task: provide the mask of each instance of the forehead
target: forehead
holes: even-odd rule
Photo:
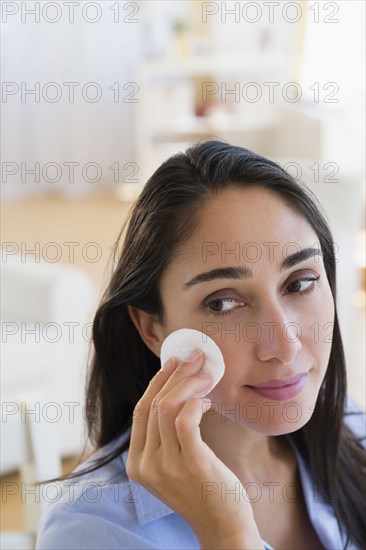
[[[194,234],[186,244],[192,244],[198,241],[203,242],[211,240],[232,242],[239,241],[242,245],[253,241],[258,244],[271,241],[276,241],[282,244],[294,241],[298,242],[315,238],[316,234],[305,218],[284,201],[278,194],[266,189],[253,187],[246,189],[230,188],[225,190],[216,197],[206,202],[201,212],[198,226]]]
[[[262,188],[253,188],[239,189],[235,187],[223,190],[217,197],[207,200],[200,212],[198,225],[192,236],[180,246],[167,270],[165,275],[183,278],[201,268],[210,268],[239,263],[248,265],[253,271],[263,269],[270,261],[272,269],[279,265],[285,257],[303,248],[312,246],[319,241],[316,233],[304,217],[290,206],[276,193]],[[257,258],[254,263],[253,258]]]

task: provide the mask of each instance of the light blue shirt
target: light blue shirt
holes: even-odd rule
[[[54,500],[43,514],[39,526],[36,546],[36,550],[71,549],[136,549],[199,550],[200,546],[196,537],[190,526],[172,509],[140,485],[128,478],[125,467],[128,454],[128,449],[107,465],[93,472],[59,484],[58,490],[47,501]],[[306,505],[309,518],[325,549],[333,550],[344,548],[346,538],[344,533],[340,534],[331,503],[325,502],[315,488],[306,465],[294,444],[295,451]],[[361,415],[346,416],[346,422],[353,432],[362,437],[365,446],[366,431],[365,412]],[[91,465],[92,460],[113,449],[127,437],[127,432],[101,449],[76,469]],[[361,411],[360,407],[348,397],[346,411]],[[271,546],[263,540],[265,550],[273,550]],[[350,541],[348,549],[357,549],[356,545]]]

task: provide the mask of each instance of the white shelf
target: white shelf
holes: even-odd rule
[[[250,55],[205,55],[183,58],[170,58],[145,61],[136,67],[135,78],[139,85],[139,101],[135,107],[135,139],[136,159],[139,166],[140,183],[136,187],[143,185],[156,167],[157,160],[161,161],[161,152],[173,151],[176,143],[192,143],[199,139],[213,136],[226,139],[228,135],[236,134],[240,142],[240,134],[269,130],[277,126],[279,114],[273,105],[240,102],[232,103],[232,94],[228,93],[228,104],[220,101],[221,97],[219,92],[215,95],[216,107],[211,104],[211,111],[204,116],[195,116],[197,105],[197,77],[214,79],[218,84],[227,82],[228,90],[232,89],[232,82],[246,83],[262,79],[264,74],[269,81],[280,80],[280,75],[283,70],[278,52],[258,56]],[[207,107],[214,97],[210,96],[207,99]],[[129,188],[123,196],[130,196]]]
[[[257,114],[244,115],[244,116],[233,115],[198,117],[197,116],[177,118],[173,123],[163,125],[157,130],[152,132],[151,136],[154,141],[168,140],[170,138],[176,136],[181,137],[215,133],[242,132],[254,131],[264,129],[277,124],[278,118],[274,113],[265,113],[261,115]]]
[[[253,56],[255,55],[229,55],[205,55],[183,58],[168,58],[161,60],[154,60],[142,63],[138,68],[138,74],[140,78],[147,79],[159,80],[167,78],[184,78],[212,73],[218,73],[222,74],[235,71],[235,75],[242,73],[261,73],[281,69],[280,58],[272,54]]]

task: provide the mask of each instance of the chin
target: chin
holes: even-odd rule
[[[260,408],[261,413],[256,420],[252,418],[249,422],[248,418],[242,417],[240,422],[246,427],[254,431],[267,435],[275,436],[288,434],[296,431],[300,429],[308,423],[313,413],[313,402],[306,400],[288,400],[290,401],[280,402],[268,401],[262,404]]]

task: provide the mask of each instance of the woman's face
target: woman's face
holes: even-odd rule
[[[179,252],[163,274],[160,287],[167,321],[162,328],[163,337],[180,328],[193,328],[209,335],[221,349],[226,367],[225,374],[219,383],[208,395],[212,401],[212,407],[223,416],[245,425],[253,430],[270,435],[289,433],[301,428],[311,417],[329,360],[334,320],[334,302],[328,282],[316,233],[302,216],[288,207],[277,194],[261,188],[242,189],[231,187],[206,203],[201,213],[199,225],[193,236],[183,244]],[[251,386],[279,380],[283,381],[304,373],[302,389],[291,386],[278,390],[256,391]],[[309,248],[314,251],[308,255],[290,259],[295,253]],[[230,268],[228,274],[210,271]],[[233,271],[242,269],[241,277]]]

